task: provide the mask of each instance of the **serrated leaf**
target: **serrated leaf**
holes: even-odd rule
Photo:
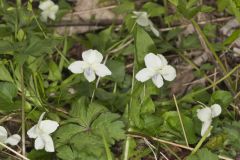
[[[91,103],[87,108],[83,103],[83,99],[79,99],[72,107],[76,109],[72,109],[71,114],[76,116],[73,112],[75,111],[78,112],[77,116],[79,116],[77,119],[70,119],[65,122],[68,123],[64,125],[59,128],[56,134],[57,139],[56,144],[57,142],[57,147],[58,157],[66,160],[69,158],[73,158],[81,160],[91,160],[95,159],[104,160],[106,159],[106,152],[104,146],[108,145],[109,146],[113,145],[117,141],[125,138],[124,131],[124,126],[123,122],[119,120],[120,116],[116,114],[110,112],[103,106],[95,103]],[[64,147],[68,150],[64,155],[60,153]],[[104,133],[105,141],[101,140]]]

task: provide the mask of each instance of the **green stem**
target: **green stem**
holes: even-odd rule
[[[195,154],[202,145],[203,143],[206,139],[211,131],[213,127],[211,126],[210,126],[203,136],[193,150],[192,149],[191,155]]]
[[[22,126],[21,126],[22,128],[22,153],[24,157],[26,154],[25,139],[25,99],[26,101],[25,97],[25,93],[24,80],[23,66],[20,67],[21,79],[21,84],[22,100],[22,109],[21,107],[22,113],[22,124],[21,122]]]

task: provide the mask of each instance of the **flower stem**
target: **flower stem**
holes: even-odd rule
[[[189,147],[189,145],[185,130],[181,116],[179,108],[177,102],[175,95],[173,95],[174,102],[176,107],[179,118],[183,133],[185,140],[187,146]]]
[[[22,100],[22,109],[21,107],[22,113],[21,112],[22,116],[22,123],[20,124],[22,124],[21,128],[22,126],[22,153],[25,157],[26,152],[25,141],[25,93],[24,82],[24,78],[23,67],[22,65],[20,69],[21,77],[21,84]]]
[[[213,127],[211,126],[210,126],[203,136],[195,147],[191,153],[191,155],[195,154],[202,145],[203,143],[206,139],[211,131]]]

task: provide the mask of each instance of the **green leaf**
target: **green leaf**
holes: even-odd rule
[[[240,7],[236,5],[238,4],[234,3],[236,2],[232,0],[229,0],[229,2],[228,6],[229,4],[235,16],[238,21],[239,23],[240,21]]]
[[[148,13],[150,17],[159,16],[165,13],[165,8],[162,6],[156,3],[150,2],[148,2],[143,5],[143,10],[144,10]]]
[[[215,9],[214,8],[210,6],[202,5],[200,11],[201,9],[201,12],[205,13],[209,13],[214,11]]]
[[[186,37],[182,40],[180,45],[181,45],[182,48],[187,49],[196,49],[201,47],[199,46],[201,46],[198,38],[197,35],[193,34],[194,35],[190,35]]]
[[[240,29],[235,29],[237,30],[234,30],[232,34],[224,40],[223,44],[225,45],[229,45],[233,43],[235,40],[239,38],[240,34]]]
[[[225,146],[226,144],[227,148],[230,148],[230,146],[237,150],[239,150],[240,148],[240,138],[239,140],[240,134],[240,122],[238,121],[234,121],[230,124],[225,125],[224,129],[224,133],[226,133],[227,139],[227,141],[225,141]]]
[[[143,31],[145,30],[139,26],[135,26],[137,27],[137,31],[135,37],[135,44],[136,54],[135,52],[137,60],[139,63],[143,63],[144,61],[144,59],[145,55],[149,53],[150,52],[157,53],[157,50],[155,46],[154,42],[150,36],[149,36],[147,32]]]
[[[233,100],[233,97],[231,93],[227,91],[222,90],[218,90],[214,92],[211,97],[210,103],[212,104],[216,103],[222,106],[222,107],[226,107],[224,108],[228,107]]]
[[[169,2],[176,6],[178,6],[178,0],[168,0]]]
[[[56,45],[56,41],[52,39],[41,39],[37,37],[31,37],[30,42],[28,46],[25,50],[24,53],[25,55],[29,55],[36,56],[36,57],[40,56],[45,53],[49,53],[53,51],[52,50]]]
[[[154,103],[150,97],[145,97],[145,98],[141,106],[142,106],[141,109],[141,114],[147,114],[148,112],[148,114],[156,112],[155,111],[155,107]]]
[[[57,156],[64,160],[72,159],[87,160],[95,160],[93,159],[105,160],[107,157],[105,146],[109,146],[113,145],[117,141],[125,138],[123,127],[124,128],[123,122],[119,120],[120,116],[116,114],[109,112],[105,107],[95,103],[91,103],[87,108],[84,103],[84,99],[81,98],[71,107],[76,109],[72,109],[71,114],[75,111],[79,113],[77,114],[73,113],[79,117],[66,120],[66,124],[62,126],[57,130],[56,134],[57,140],[56,139],[57,147]],[[66,154],[60,153],[65,149]],[[103,135],[106,138],[103,142]]]
[[[225,0],[217,0],[217,5],[219,13],[220,12],[224,11],[229,5],[229,2]]]
[[[0,80],[3,81],[13,82],[13,81],[12,77],[7,69],[2,61],[0,61]]]
[[[118,5],[117,6],[117,7],[112,10],[117,13],[117,14],[130,12],[134,10],[135,7],[133,2],[128,1],[124,1],[124,2]]]
[[[161,132],[172,133],[173,135],[177,135],[182,138],[181,139],[183,142],[184,140],[183,132],[178,115],[179,114],[175,111],[168,111],[170,112],[165,112],[163,116],[164,120],[164,123],[161,129],[163,131]],[[197,139],[196,134],[195,136],[195,131],[193,130],[194,126],[194,124],[191,118],[188,117],[183,114],[181,114],[181,116],[183,123],[187,138],[189,143],[192,144],[196,143]]]
[[[124,63],[120,62],[121,61],[109,60],[106,65],[108,66],[112,73],[111,77],[114,81],[119,83],[122,82],[123,82],[125,75],[125,67]]]
[[[98,34],[89,33],[87,34],[86,35],[90,43],[89,49],[90,48],[95,48],[101,52],[102,54],[106,54],[105,52],[112,44],[112,37],[111,39],[112,29],[113,27],[111,26],[106,29],[102,31]]]
[[[31,149],[31,152],[27,154],[27,157],[32,160],[52,160],[54,158],[52,154],[44,151],[45,150],[37,150],[33,149],[32,151]]]
[[[219,160],[218,156],[207,149],[205,148],[198,150],[195,155],[192,155],[188,156],[186,160]]]
[[[59,69],[56,63],[52,60],[51,59],[48,65],[49,69],[49,72],[48,79],[52,81],[56,81],[61,80],[61,74]]]
[[[13,49],[13,45],[11,44],[12,43],[6,40],[0,40],[0,54],[12,54]]]
[[[7,82],[0,82],[0,89],[1,87],[0,94],[0,104],[1,110],[3,110],[8,111],[13,110],[19,107],[19,104],[14,104],[16,103],[12,100],[17,96],[17,89],[15,85],[11,83]]]
[[[224,143],[226,139],[226,135],[224,134],[221,134],[217,135],[213,137],[211,136],[207,143],[205,145],[206,147],[213,150],[220,149],[224,146]]]

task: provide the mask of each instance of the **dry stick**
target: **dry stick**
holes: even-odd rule
[[[189,145],[185,130],[181,116],[177,102],[175,95],[173,95],[174,102],[177,109],[178,114],[180,122],[183,132],[184,137],[186,142],[186,144],[189,148]]]
[[[50,24],[46,26],[53,27],[59,27],[63,26],[67,27],[78,26],[86,26],[100,24],[100,26],[106,26],[114,24],[112,23],[119,25],[120,25],[124,22],[122,22],[118,20],[118,21],[107,20],[103,20],[100,22],[101,21],[93,22],[95,21],[89,22],[81,22],[71,23],[68,21],[62,21],[61,23],[57,24]],[[208,23],[211,23],[227,21],[233,18],[234,17],[225,17],[221,18],[217,18],[212,20],[202,21],[196,22],[201,25]],[[160,32],[164,32],[176,29],[177,28],[185,28],[189,26],[190,25],[192,24],[184,24],[186,25],[181,25],[170,27],[164,28],[160,28],[159,30]]]
[[[105,10],[112,9],[117,7],[117,5],[112,5],[110,6],[104,7],[92,9],[82,10],[72,13],[72,15],[77,15],[90,12],[96,11],[100,11]]]
[[[168,141],[160,139],[155,137],[149,136],[140,135],[132,132],[127,133],[128,135],[128,136],[136,138],[142,138],[140,139],[147,138],[148,138],[158,142],[170,145],[181,148],[191,151],[195,150],[194,149],[194,148],[183,145]],[[217,156],[221,159],[226,160],[233,160],[233,159],[228,157],[222,156]]]
[[[17,152],[3,143],[0,141],[0,145],[5,148],[12,152],[21,158],[25,160],[31,160],[26,157]]]
[[[143,138],[144,141],[148,147],[149,147],[153,154],[155,159],[156,160],[158,159],[156,154],[154,150],[152,149],[156,149],[155,146],[154,146],[145,138]]]
[[[22,160],[22,158],[20,158],[7,152],[2,150],[1,152],[9,156],[19,160]]]

